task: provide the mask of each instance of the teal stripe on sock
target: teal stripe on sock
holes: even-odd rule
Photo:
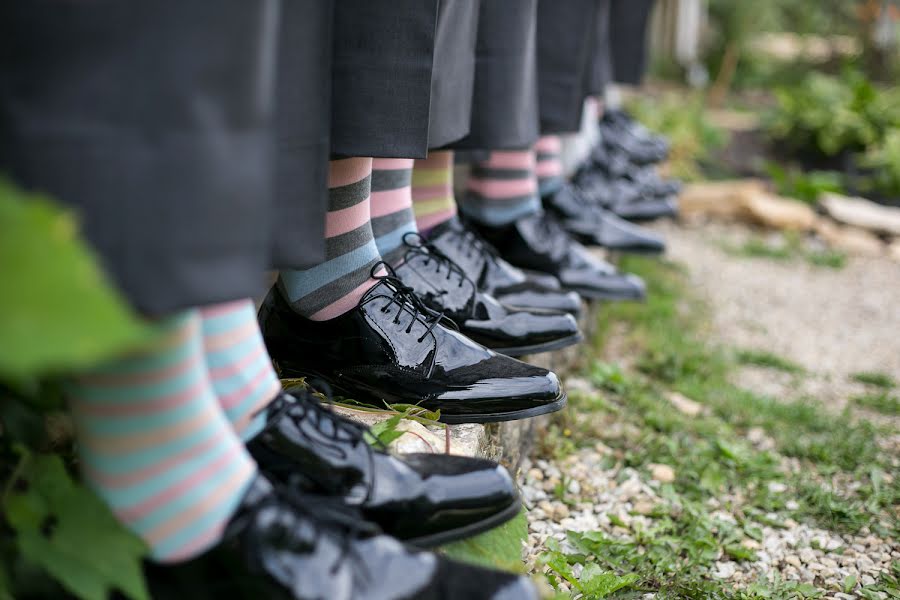
[[[297,301],[327,284],[364,266],[373,260],[381,259],[374,238],[365,245],[310,269],[302,271],[287,270],[281,272],[283,283],[291,301]]]
[[[540,209],[540,200],[535,196],[522,201],[511,204],[500,202],[484,202],[462,201],[459,205],[460,210],[468,216],[482,223],[492,226],[499,226],[511,224],[517,220],[535,213]]]
[[[238,492],[219,505],[201,518],[194,521],[186,528],[160,543],[154,554],[164,556],[176,552],[194,539],[203,534],[220,522],[227,521],[236,510],[254,479],[255,473],[249,477],[244,485],[239,488]]]

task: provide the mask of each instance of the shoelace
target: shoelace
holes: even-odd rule
[[[475,284],[463,270],[463,269],[445,254],[435,247],[429,246],[421,235],[415,232],[409,232],[403,236],[403,243],[412,250],[411,252],[424,256],[426,260],[424,264],[425,268],[433,262],[435,265],[435,274],[440,276],[443,266],[447,269],[446,280],[451,280],[454,274],[459,277],[458,287],[463,287],[464,283],[468,281],[476,289]]]
[[[362,444],[367,456],[370,474],[374,472],[375,449],[386,451],[386,447],[371,434],[372,444],[365,438],[369,431],[366,426],[338,415],[329,406],[332,396],[330,386],[323,381],[315,380],[307,383],[309,389],[292,391],[279,397],[280,406],[275,405],[275,414],[270,417],[274,422],[284,416],[300,427],[301,422],[310,422],[322,436],[338,442],[350,442],[354,448]],[[364,502],[370,500],[373,490],[374,483],[371,479],[364,482],[365,489]],[[335,453],[345,456],[344,450],[336,443],[332,448]],[[310,390],[320,391],[325,401],[319,401]]]
[[[415,293],[413,288],[404,284],[397,276],[394,270],[388,263],[382,261],[372,266],[371,277],[387,284],[393,292],[389,302],[379,310],[386,314],[392,306],[396,305],[398,310],[393,321],[394,324],[400,324],[400,318],[404,312],[413,316],[405,331],[407,334],[411,333],[413,325],[418,321],[427,326],[426,331],[417,339],[417,343],[422,343],[440,323],[453,323],[445,317],[443,311],[435,311],[426,306],[423,302]],[[378,274],[383,268],[388,275]]]

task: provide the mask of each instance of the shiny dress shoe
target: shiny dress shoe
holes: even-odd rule
[[[620,274],[613,266],[593,256],[579,243],[572,238],[552,216],[542,212],[522,218],[507,226],[495,228],[471,223],[508,261],[521,268],[550,273],[559,279],[565,289],[575,291],[586,298],[613,300],[641,300],[647,293],[643,282],[637,276]]]
[[[407,454],[398,457],[369,444],[365,427],[326,408],[306,388],[298,388],[281,394],[268,406],[266,428],[246,445],[264,474],[293,488],[342,498],[344,502],[360,510],[366,520],[374,522],[387,534],[419,547],[429,547],[469,537],[496,527],[517,515],[522,509],[515,484],[503,467],[487,460],[442,454]]]
[[[553,275],[526,273],[501,258],[495,250],[465,223],[455,217],[429,231],[427,245],[452,261],[474,280],[479,290],[492,296],[505,306],[532,311],[545,310],[567,312],[576,316],[580,313],[582,302],[577,293],[561,291],[559,282]]]
[[[669,146],[666,139],[651,132],[623,111],[619,110],[606,110],[600,122],[600,132],[604,145],[624,153],[632,163],[640,165],[652,164],[661,162],[667,158],[669,151]]]
[[[431,553],[408,548],[393,538],[380,534],[376,526],[366,522],[358,512],[332,499],[298,494],[280,487],[276,488],[263,477],[257,477],[250,485],[218,544],[198,557],[176,564],[151,564],[146,570],[151,596],[156,600],[382,600],[454,600],[458,598],[492,600],[537,599],[537,593],[528,581],[516,575],[462,564]]]
[[[610,249],[624,252],[657,254],[665,251],[665,243],[661,237],[650,231],[627,222],[611,212],[583,198],[577,188],[567,184],[554,194],[544,197],[542,201],[545,208],[556,216],[563,228],[580,241],[589,245],[597,245]]]
[[[677,199],[673,196],[662,198],[642,194],[635,184],[624,179],[611,179],[597,171],[590,172],[580,171],[574,179],[574,186],[585,199],[602,207],[621,218],[632,221],[646,221],[660,218],[677,216],[678,211]]]
[[[355,308],[340,316],[326,321],[312,321],[295,313],[277,290],[271,290],[260,309],[260,325],[267,348],[284,378],[313,377],[324,380],[340,395],[377,406],[388,404],[412,404],[441,413],[440,421],[447,423],[482,423],[521,419],[557,411],[566,405],[566,397],[555,374],[548,371],[493,352],[445,326],[445,318],[424,305],[408,286],[392,276],[379,276],[380,281],[366,293]]]
[[[678,195],[682,188],[681,182],[674,179],[662,179],[654,166],[637,166],[629,162],[625,156],[609,149],[600,143],[592,151],[590,164],[585,167],[587,175],[594,174],[601,175],[598,182],[622,180],[630,184],[634,188],[635,194],[645,198],[663,198]]]
[[[418,234],[407,234],[404,240],[407,250],[401,263],[394,267],[396,276],[413,290],[428,307],[443,314],[455,323],[461,333],[492,350],[510,356],[519,356],[557,350],[580,342],[582,338],[576,320],[569,313],[533,312],[508,308],[489,295],[478,291],[476,284],[454,263],[435,250],[424,247]]]

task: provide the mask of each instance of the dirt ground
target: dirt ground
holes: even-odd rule
[[[900,380],[900,264],[885,258],[848,257],[844,268],[835,269],[812,265],[798,258],[784,261],[758,257],[736,256],[726,250],[759,233],[738,225],[706,224],[701,227],[666,223],[656,227],[664,232],[669,243],[668,258],[687,266],[690,280],[708,304],[713,338],[728,347],[769,352],[801,365],[809,372],[801,378],[763,368],[744,367],[739,374],[738,385],[775,397],[816,397],[838,410],[842,409],[848,397],[864,392],[863,386],[851,380],[852,373],[879,372]]]

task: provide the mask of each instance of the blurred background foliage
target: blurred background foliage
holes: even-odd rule
[[[696,35],[699,52],[690,65],[678,61],[666,28],[675,28],[680,4],[694,0],[660,0],[654,27],[652,79],[665,90],[649,99],[635,99],[630,106],[644,122],[674,137],[673,174],[689,179],[755,175],[771,178],[779,189],[794,190],[804,201],[814,201],[817,191],[842,191],[890,203],[900,202],[900,0],[701,0],[706,15]],[[709,156],[724,146],[727,136],[714,132],[722,112],[730,113],[725,121],[733,124],[735,112],[753,117],[754,126],[733,137],[731,146],[740,146],[731,165],[716,165]],[[683,101],[685,84],[696,88],[689,103]],[[746,154],[754,145],[765,146],[757,157]],[[668,102],[665,97],[681,94],[682,102]],[[726,149],[715,157],[734,154]]]

